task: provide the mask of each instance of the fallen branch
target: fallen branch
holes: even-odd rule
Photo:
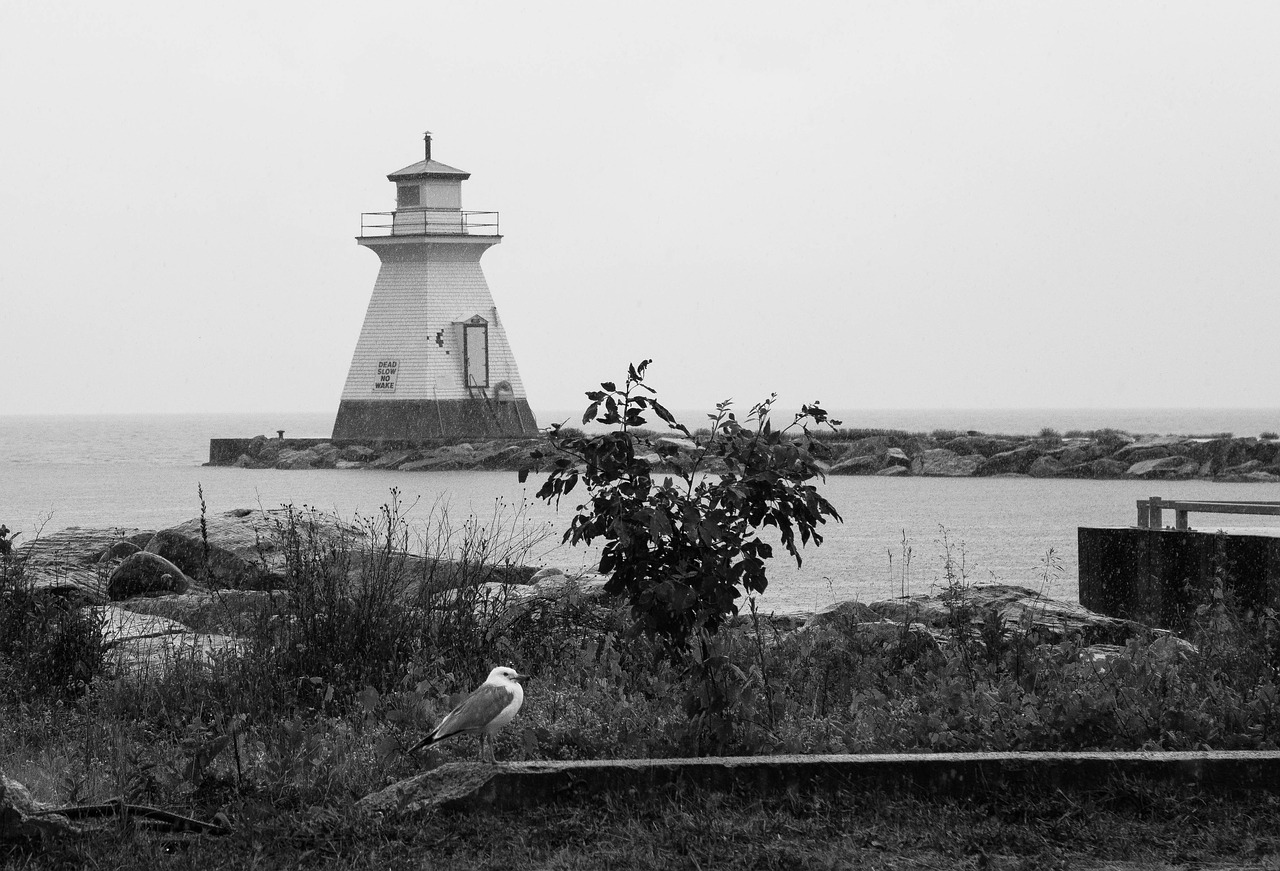
[[[113,799],[103,804],[93,805],[81,805],[43,811],[30,816],[61,815],[70,819],[106,816],[116,816],[123,819],[134,818],[146,819],[158,823],[168,831],[193,832],[217,835],[228,835],[231,830],[229,825],[213,822],[207,822],[150,806],[128,804],[120,799]]]

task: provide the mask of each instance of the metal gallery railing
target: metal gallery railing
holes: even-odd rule
[[[418,209],[407,209],[402,211],[366,213],[361,214],[361,237],[400,235],[465,234],[473,235],[500,235],[499,224],[499,213],[491,211],[470,211]]]
[[[1175,529],[1182,530],[1190,529],[1188,515],[1192,512],[1227,514],[1262,515],[1280,516],[1280,502],[1268,501],[1246,501],[1168,500],[1153,496],[1146,499],[1137,501],[1137,524],[1138,528],[1163,529],[1163,511],[1172,510],[1175,516]]]

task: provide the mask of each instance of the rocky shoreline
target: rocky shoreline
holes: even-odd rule
[[[358,549],[366,533],[316,511],[291,520],[285,510],[238,509],[215,516],[194,519],[165,530],[67,528],[13,550],[26,580],[38,593],[93,612],[101,624],[116,673],[146,673],[191,656],[202,658],[238,648],[254,622],[289,611],[286,554],[278,539],[283,525],[303,522],[308,537]],[[1034,632],[1043,644],[1073,637],[1090,646],[1088,656],[1109,657],[1131,638],[1148,636],[1150,631],[1140,624],[1091,612],[1079,604],[1045,598],[1029,588],[1006,583],[968,587],[965,602],[977,630],[995,621],[1007,632]],[[905,628],[931,643],[943,644],[954,630],[953,607],[940,594],[872,602],[840,601],[820,610],[770,614],[768,619],[776,632],[821,632],[855,623],[860,630],[888,641]],[[487,601],[501,601],[506,621],[536,608],[543,612],[587,606],[608,611],[626,606],[603,591],[607,579],[597,574],[570,577],[557,568],[495,567],[483,577]],[[391,552],[384,557],[415,582],[447,586],[454,582],[448,566],[424,566],[425,557]],[[348,581],[357,586],[367,565],[356,560]],[[405,587],[406,601],[413,599],[414,585]]]
[[[1035,437],[937,431],[930,434],[880,430],[847,430],[820,434],[815,450],[827,474],[923,477],[1016,477],[1097,479],[1197,479],[1227,482],[1280,483],[1280,440],[1272,432],[1259,437],[1157,435],[1134,435],[1110,429],[1061,435],[1048,430]],[[250,439],[220,439],[211,444],[210,465],[283,469],[378,469],[404,471],[466,471],[519,470],[533,466],[529,453],[546,445],[541,439],[518,439],[430,444],[386,443],[257,437]],[[686,454],[697,449],[693,442],[685,439],[663,438]],[[671,471],[675,468],[654,453],[647,455],[657,471]]]

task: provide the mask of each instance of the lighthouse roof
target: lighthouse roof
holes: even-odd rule
[[[437,161],[428,159],[417,162],[388,175],[388,179],[392,181],[429,178],[466,180],[470,177],[470,173],[444,164]]]

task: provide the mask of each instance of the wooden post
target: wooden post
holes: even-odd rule
[[[1147,500],[1137,500],[1137,524],[1138,528],[1149,528],[1149,506]]]
[[[1189,530],[1188,510],[1175,509],[1175,527],[1179,530]]]
[[[1161,501],[1161,497],[1153,496],[1148,499],[1148,527],[1159,530],[1163,528]]]

